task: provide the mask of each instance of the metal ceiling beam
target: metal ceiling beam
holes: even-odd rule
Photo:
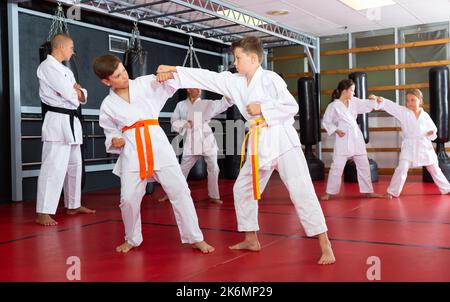
[[[219,19],[219,17],[215,16],[216,17],[211,17],[202,19],[192,20],[183,22],[175,23],[164,25],[164,27],[171,27],[185,25],[194,23],[198,23],[210,21]]]
[[[238,24],[230,24],[226,25],[220,26],[206,28],[190,30],[187,30],[186,33],[197,32],[207,31],[220,29],[232,27],[241,26]]]
[[[171,16],[179,15],[187,13],[193,12],[196,10],[194,9],[187,9],[185,10],[174,12],[162,14],[151,16],[140,18],[139,21],[149,20],[166,17]]]
[[[125,7],[120,8],[111,10],[110,9],[109,13],[116,13],[125,11],[135,9],[152,6],[160,4],[166,3],[169,1],[167,0],[163,0],[161,1],[151,2],[142,4]]]
[[[254,32],[257,30],[246,30],[248,31],[232,32],[220,34],[210,35],[207,37],[221,37],[233,35],[238,35],[246,33]]]
[[[279,24],[273,20],[250,13],[227,3],[217,0],[205,0],[201,1],[195,0],[168,0],[171,2],[183,6],[194,9],[197,11],[205,13],[249,28],[254,29],[291,42],[295,44],[303,45],[312,48],[316,48],[317,39],[313,36],[307,34],[285,25]]]
[[[263,42],[265,47],[274,45],[278,46],[285,45],[301,45],[314,50],[318,47],[319,38],[300,31],[295,28],[279,23],[271,19],[255,14],[219,0],[164,0],[168,3],[176,4],[168,7],[165,12],[152,9],[144,6],[150,6],[160,2],[159,0],[154,0],[150,3],[134,4],[128,7],[122,7],[131,1],[127,0],[94,0],[88,1],[82,0],[83,3],[89,2],[89,4],[80,4],[81,6],[90,8],[97,11],[102,11],[106,13],[110,10],[113,12],[122,9],[120,13],[115,13],[116,16],[122,16],[127,19],[134,18],[140,21],[150,20],[150,22],[171,30],[179,31],[190,34],[201,34],[205,39],[209,39],[229,44],[231,37],[239,37],[239,34],[244,32],[231,32],[222,29],[235,26],[241,26],[250,30],[245,32],[250,32],[257,31],[261,33],[258,37],[263,38],[268,36],[278,40]],[[212,17],[207,19],[191,20],[192,16],[187,13],[199,12]],[[221,23],[216,26],[209,25],[205,22],[218,19],[232,24]],[[185,28],[185,24],[195,24],[194,28]],[[70,4],[74,0],[58,0]],[[207,33],[212,33],[209,37]],[[307,57],[311,62],[311,57]]]

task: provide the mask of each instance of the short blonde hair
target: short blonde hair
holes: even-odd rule
[[[420,105],[423,105],[423,93],[418,89],[411,89],[406,92],[406,96],[411,95],[413,95],[417,97],[420,101]]]

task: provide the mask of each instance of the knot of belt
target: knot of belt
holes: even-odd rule
[[[57,107],[52,106],[45,103],[41,102],[41,104],[43,119],[45,116],[46,112],[50,111],[62,114],[69,115],[69,119],[71,131],[74,139],[74,143],[76,141],[74,127],[74,117],[80,118],[79,119],[81,123],[81,117],[77,109],[69,109]]]
[[[126,126],[122,128],[122,133],[131,129],[135,129],[135,137],[140,169],[140,176],[141,180],[148,178],[153,176],[154,168],[154,161],[152,145],[151,137],[149,131],[148,126],[160,125],[157,119],[148,119],[139,121],[130,126]],[[140,131],[140,127],[144,127],[144,131],[145,147],[147,158],[145,159],[144,149]]]
[[[241,169],[246,158],[246,147],[248,140],[251,134],[251,159],[252,173],[253,195],[255,200],[259,200],[261,197],[260,188],[259,173],[258,150],[258,143],[260,128],[268,126],[263,116],[258,118],[250,121],[249,122],[250,125],[249,130],[245,136],[241,149],[241,158],[240,167]]]

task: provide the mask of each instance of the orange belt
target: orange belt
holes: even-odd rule
[[[240,167],[241,169],[245,160],[245,155],[247,142],[251,134],[251,138],[252,136],[251,143],[251,155],[252,175],[253,191],[253,195],[255,200],[259,200],[261,198],[260,187],[259,173],[258,150],[258,140],[259,136],[260,128],[267,127],[267,123],[263,117],[262,117],[249,121],[250,125],[250,129],[245,136],[241,149],[241,160]]]
[[[122,128],[122,132],[124,132],[131,129],[135,129],[135,136],[136,144],[138,155],[140,170],[140,178],[143,180],[153,176],[154,164],[152,144],[151,138],[148,127],[149,126],[159,125],[158,119],[149,119],[145,120],[139,121],[130,126],[126,126]],[[147,163],[145,160],[145,156],[144,152],[143,143],[141,138],[140,127],[144,127],[145,146],[147,157]]]

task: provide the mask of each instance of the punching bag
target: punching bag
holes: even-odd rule
[[[439,67],[434,67],[429,70],[429,85],[430,107],[430,115],[437,128],[437,137],[435,141],[437,154],[440,168],[448,180],[450,180],[450,160],[445,150],[445,143],[450,140],[449,104],[450,99],[449,96],[449,70],[447,66],[437,66]],[[433,182],[432,178],[425,167],[423,167],[423,182]]]
[[[135,79],[138,77],[143,76],[148,74],[147,56],[147,52],[141,46],[139,34],[139,31],[137,27],[137,23],[135,21],[131,36],[131,40],[129,48],[125,52],[123,58],[123,62],[125,69],[126,69],[130,79]],[[146,188],[146,194],[150,194],[154,192],[154,182],[148,182]]]
[[[349,74],[349,79],[353,80],[355,84],[355,97],[363,100],[367,99],[367,77],[366,73],[362,72],[355,72]],[[346,164],[344,171],[344,181],[354,183],[358,182],[357,175],[357,171],[356,166],[353,160],[349,160]],[[359,114],[357,118],[357,122],[360,129],[363,135],[364,140],[366,144],[369,142],[369,132],[368,113],[364,114]],[[372,182],[378,181],[378,169],[377,165],[375,161],[369,158],[369,163],[371,174],[371,178]]]
[[[238,176],[240,171],[241,151],[241,147],[242,139],[238,136],[240,136],[240,131],[234,127],[230,128],[226,127],[226,131],[234,131],[234,135],[226,134],[226,148],[224,164],[224,176],[228,179],[236,179]],[[235,104],[227,109],[226,114],[226,121],[233,121],[235,125],[240,125],[240,123],[235,123],[238,121],[242,121],[242,125],[245,125],[245,120],[236,106]],[[229,143],[233,146],[233,150],[227,147]],[[232,151],[230,155],[230,151]],[[233,140],[230,139],[233,138]]]
[[[236,179],[238,176],[240,171],[241,151],[241,144],[244,139],[239,137],[240,133],[234,126],[233,128],[234,134],[230,135],[226,133],[225,149],[224,170],[223,168],[225,178],[230,179]],[[235,126],[237,121],[242,121],[242,124],[245,124],[245,120],[236,106],[235,104],[227,109],[226,114],[226,120],[235,122]],[[235,67],[231,67],[227,70],[232,73],[236,73],[237,71]],[[234,147],[230,155],[228,144],[230,144]],[[231,128],[225,131],[230,131]],[[233,139],[231,142],[231,137]]]
[[[318,112],[319,114],[319,105],[316,92],[316,87],[314,78],[308,77],[304,77],[297,80],[299,107],[300,135],[301,144],[305,145],[305,157],[312,180],[324,180],[324,163],[315,156],[311,147],[319,142],[320,135],[320,122]]]
[[[124,54],[124,65],[129,75],[130,79],[134,79],[140,76],[148,75],[147,64],[147,52],[141,48],[134,46],[126,51]]]

